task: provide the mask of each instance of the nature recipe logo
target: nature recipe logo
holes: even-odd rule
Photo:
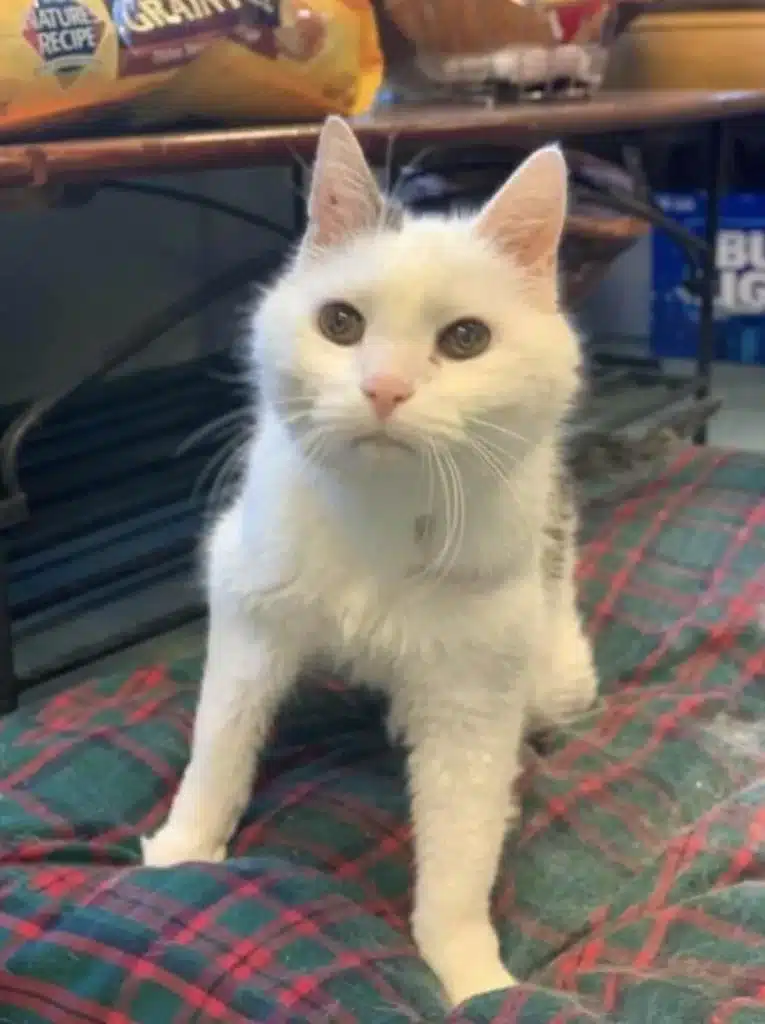
[[[72,82],[82,71],[96,62],[96,55],[106,29],[105,22],[97,17],[89,7],[79,0],[34,0],[29,10],[23,33],[25,40],[37,53],[42,63],[39,73],[55,75],[65,84]]]

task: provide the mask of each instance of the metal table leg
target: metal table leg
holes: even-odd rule
[[[17,709],[19,697],[19,685],[14,666],[8,587],[8,537],[0,533],[0,716]]]
[[[724,123],[714,123],[708,128],[706,151],[706,184],[707,206],[705,232],[706,251],[704,255],[699,283],[701,300],[697,365],[699,384],[697,395],[700,401],[710,396],[712,372],[716,350],[716,329],[714,315],[714,304],[717,288],[716,252],[719,227],[720,202],[725,186],[725,175],[727,159],[727,135]],[[696,444],[705,444],[707,440],[707,427],[704,423],[693,437]]]
[[[292,212],[293,218],[292,229],[295,239],[300,239],[306,229],[307,211],[307,190],[309,186],[307,169],[299,159],[293,158],[290,170],[291,187],[293,191],[292,200]]]

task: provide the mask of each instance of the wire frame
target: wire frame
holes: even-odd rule
[[[474,100],[488,104],[510,100],[592,94],[603,82],[609,49],[616,33],[618,0],[383,0],[384,11],[403,41],[409,67],[401,75],[394,59],[391,80],[395,98]]]

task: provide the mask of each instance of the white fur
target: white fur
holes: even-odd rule
[[[490,919],[490,897],[506,828],[518,813],[513,791],[524,722],[535,711],[568,712],[593,700],[594,684],[588,648],[577,619],[570,570],[550,596],[540,565],[557,456],[559,425],[577,389],[578,342],[555,306],[554,258],[565,213],[565,174],[558,150],[541,151],[478,218],[413,220],[394,230],[370,230],[370,212],[380,208],[347,129],[332,120],[320,147],[308,238],[295,262],[264,298],[254,320],[253,355],[262,397],[259,429],[250,446],[241,494],[211,532],[208,555],[209,643],[191,758],[167,822],[144,847],[149,865],[220,859],[250,794],[255,768],[277,707],[301,667],[318,659],[346,669],[352,679],[385,689],[391,700],[391,731],[408,745],[417,868],[413,931],[423,955],[440,977],[452,1002],[511,984]],[[385,431],[414,450],[353,444],[354,438],[381,430],[359,385],[363,377],[376,372],[395,373],[411,382],[416,392],[385,425]],[[494,332],[490,349],[476,359],[457,362],[433,358],[435,336],[444,325],[464,316],[481,317]],[[333,345],[316,330],[316,311],[323,302],[340,299],[353,303],[366,315],[367,335],[355,349]],[[349,225],[324,198],[335,180],[346,193],[358,184]],[[432,529],[415,529],[423,515]]]

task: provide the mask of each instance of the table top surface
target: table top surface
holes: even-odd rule
[[[387,109],[353,121],[363,144],[373,153],[383,153],[391,141],[404,148],[469,144],[532,144],[568,136],[603,135],[612,131],[647,130],[716,121],[725,121],[765,112],[765,89],[736,91],[682,90],[602,93],[590,99],[512,104],[490,108],[478,106],[414,107]],[[0,143],[0,187],[40,187],[55,183],[97,181],[101,176],[129,176],[189,170],[255,166],[285,162],[294,157],[312,157],[321,125],[314,123],[268,124],[244,128],[6,144]]]

